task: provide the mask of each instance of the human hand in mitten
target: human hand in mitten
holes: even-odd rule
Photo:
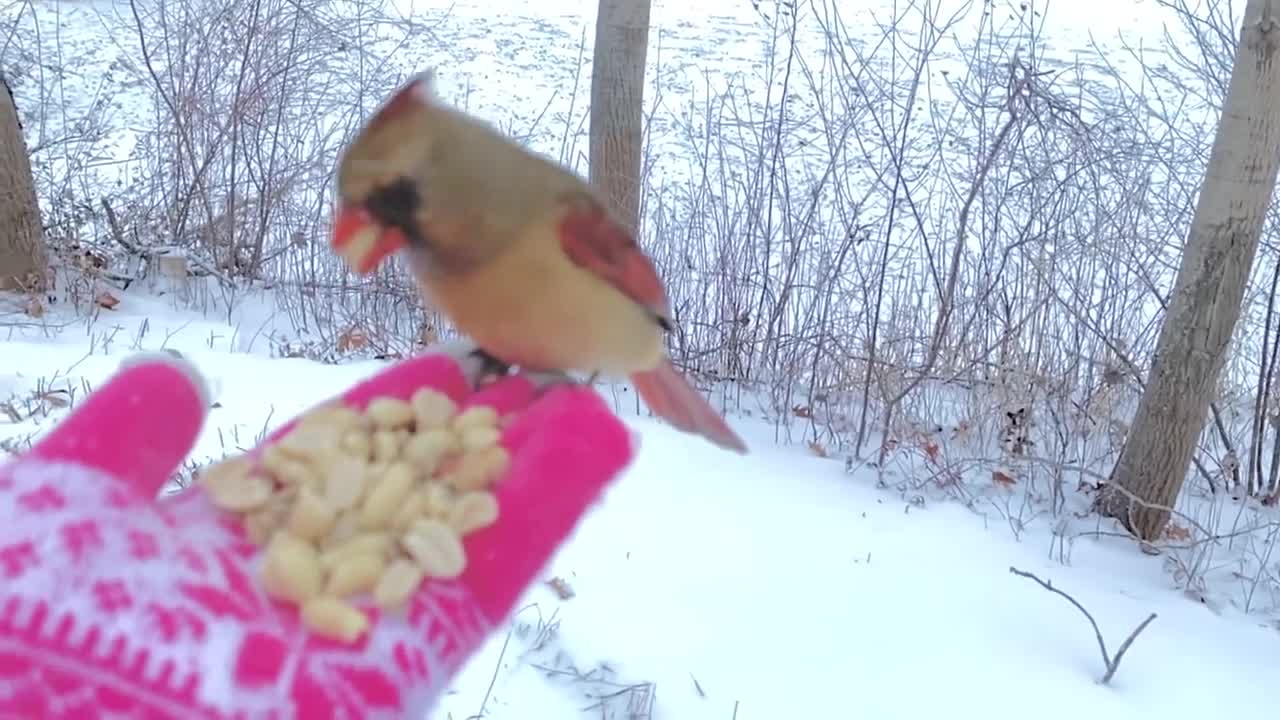
[[[422,718],[465,661],[479,648],[606,486],[629,462],[635,449],[624,426],[589,387],[559,385],[539,393],[526,377],[507,377],[474,393],[458,361],[446,354],[431,354],[402,362],[341,394],[341,404],[362,411],[375,396],[408,399],[423,386],[440,391],[462,407],[489,405],[511,419],[500,432],[510,463],[493,488],[498,510],[496,521],[464,536],[465,569],[450,579],[426,579],[400,610],[383,610],[368,591],[349,600],[363,614],[354,643],[313,631],[294,604],[263,588],[263,548],[248,539],[242,517],[217,508],[203,485],[157,500],[157,494],[195,444],[208,408],[203,382],[191,366],[166,356],[135,358],[24,454],[0,466],[0,718],[297,718]],[[290,423],[262,442],[267,446],[292,428]],[[260,460],[262,445],[247,456]]]

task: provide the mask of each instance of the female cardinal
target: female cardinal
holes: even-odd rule
[[[484,123],[442,103],[435,94],[431,72],[411,78],[369,120],[343,153],[337,173],[338,203],[331,244],[359,274],[370,272],[389,255],[403,249],[421,292],[490,358],[534,372],[579,371],[628,376],[647,407],[678,429],[702,435],[721,447],[745,453],[745,443],[671,364],[665,352],[663,333],[673,328],[668,298],[654,265],[586,182],[567,170],[527,150]]]

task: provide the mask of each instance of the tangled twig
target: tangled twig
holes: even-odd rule
[[[1115,656],[1111,657],[1108,651],[1099,626],[1091,614],[1075,599],[1071,595],[1060,589],[1056,588],[1049,582],[1041,579],[1032,573],[1020,570],[1011,566],[1009,569],[1011,573],[1034,581],[1046,589],[1064,598],[1077,608],[1089,621],[1094,631],[1102,656],[1106,670],[1101,680],[1101,684],[1108,684],[1117,671],[1122,658],[1138,635],[1157,617],[1156,613],[1152,613],[1130,633],[1120,646]]]

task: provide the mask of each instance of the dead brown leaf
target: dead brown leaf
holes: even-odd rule
[[[341,333],[337,341],[337,348],[339,352],[348,352],[357,351],[367,347],[369,342],[368,337],[364,330],[357,326],[352,326]]]
[[[100,290],[95,297],[95,302],[100,307],[109,310],[115,309],[120,304],[120,299],[107,290]]]
[[[575,597],[575,593],[566,580],[558,576],[556,576],[547,581],[546,585],[554,591],[560,600],[565,601]]]
[[[1006,472],[999,470],[992,471],[992,480],[994,484],[1004,487],[1011,487],[1017,484],[1016,478]]]

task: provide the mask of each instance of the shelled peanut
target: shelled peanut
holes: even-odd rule
[[[199,480],[215,506],[240,515],[249,540],[265,548],[259,580],[273,598],[299,605],[302,621],[314,632],[350,643],[367,630],[368,618],[349,602],[356,596],[369,595],[380,608],[401,609],[426,578],[457,578],[468,564],[461,538],[496,521],[499,509],[491,488],[509,465],[509,456],[499,444],[498,413],[481,405],[460,411],[449,397],[424,387],[408,401],[386,396],[373,399],[362,413],[342,405],[320,407],[301,416],[292,430],[264,449],[257,463],[245,456],[229,457],[205,469]]]

